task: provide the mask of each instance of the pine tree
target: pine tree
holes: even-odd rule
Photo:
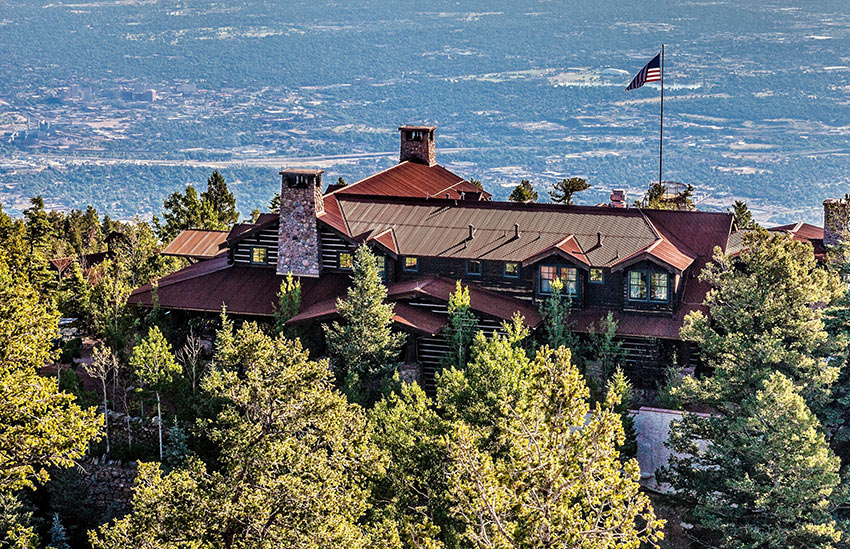
[[[478,322],[470,307],[470,299],[468,287],[462,286],[461,282],[457,280],[455,292],[449,297],[448,306],[448,321],[443,330],[448,349],[442,360],[443,367],[453,366],[457,368],[464,368],[468,358],[469,348],[478,326]]]
[[[391,377],[397,366],[400,351],[406,335],[393,332],[393,305],[385,303],[387,291],[379,275],[375,255],[365,246],[360,246],[355,253],[351,286],[345,299],[338,299],[336,306],[343,321],[323,326],[327,341],[328,353],[339,380],[343,383],[350,398],[367,402],[372,401],[380,391],[380,384]]]
[[[554,279],[551,284],[551,293],[541,305],[540,311],[544,321],[545,343],[551,348],[567,347],[573,352],[573,356],[577,357],[579,353],[579,340],[577,336],[570,328],[569,316],[571,309],[571,297],[563,294],[564,283],[559,279]]]
[[[161,462],[163,458],[163,449],[161,403],[161,392],[173,379],[175,375],[179,375],[181,370],[172,353],[170,344],[166,340],[158,327],[152,326],[149,330],[146,338],[133,348],[130,364],[141,381],[150,388],[154,390],[157,402],[157,420],[159,443],[159,457]]]
[[[239,214],[236,208],[236,201],[234,195],[229,189],[223,176],[216,169],[207,180],[207,190],[201,193],[201,200],[208,205],[216,219],[215,224],[221,225],[228,228],[238,221]]]
[[[735,224],[738,230],[745,230],[753,228],[757,225],[752,218],[752,214],[745,202],[736,200],[732,208],[731,212],[733,216]]]
[[[564,179],[555,183],[550,195],[552,202],[568,205],[573,205],[573,197],[575,193],[581,192],[590,188],[590,184],[583,178],[579,177],[573,177]]]
[[[296,279],[289,273],[281,283],[278,295],[279,304],[278,309],[275,314],[275,324],[277,333],[281,334],[285,332],[287,321],[298,313],[301,305],[301,289],[300,280]]]
[[[193,456],[182,466],[165,475],[158,463],[141,463],[133,497],[133,512],[90,535],[94,548],[157,547],[226,547],[237,549],[264,547],[338,547],[361,549],[374,547],[401,548],[392,523],[370,514],[370,478],[386,467],[386,455],[374,445],[364,411],[335,389],[327,361],[311,362],[299,343],[282,337],[270,338],[256,323],[245,323],[236,333],[224,334],[231,329],[228,321],[216,337],[223,343],[215,355],[214,366],[202,383],[206,397],[219,403],[219,410],[207,424],[207,432],[216,449],[216,463],[210,466]]]
[[[70,544],[69,546],[67,532],[61,521],[58,513],[54,513],[52,525],[50,531],[50,539],[51,539],[49,547],[51,549],[70,549]]]
[[[704,303],[711,311],[711,321],[699,311],[688,314],[681,337],[699,344],[701,357],[712,370],[714,375],[699,379],[688,377],[672,393],[686,401],[693,400],[708,406],[720,406],[741,401],[755,392],[773,371],[781,372],[799,387],[804,398],[817,413],[829,400],[830,387],[837,378],[838,368],[829,359],[841,351],[842,342],[828,336],[823,320],[823,304],[832,302],[842,291],[837,275],[818,266],[811,245],[795,241],[788,236],[757,228],[744,236],[744,250],[735,257],[718,254],[699,277],[713,286]]]
[[[838,487],[840,462],[828,447],[819,422],[806,405],[794,383],[778,371],[764,379],[762,388],[725,413],[708,415],[686,414],[681,422],[674,423],[668,445],[674,451],[667,469],[659,471],[659,480],[671,484],[687,511],[687,519],[697,526],[695,534],[704,544],[726,548],[751,547],[834,547],[842,535],[831,513],[848,499]]]
[[[538,198],[538,193],[534,189],[530,181],[525,179],[523,179],[514,189],[508,199],[513,202],[519,202],[523,203],[530,202],[537,202]]]
[[[449,441],[450,463],[450,494],[454,504],[451,511],[467,525],[463,534],[465,545],[484,547],[568,547],[629,548],[661,540],[664,521],[657,519],[648,498],[639,488],[640,471],[636,460],[622,460],[616,448],[623,443],[624,434],[620,418],[613,408],[617,404],[615,395],[591,411],[588,401],[589,393],[577,368],[571,364],[569,349],[554,351],[544,348],[530,364],[525,385],[507,408],[499,430],[499,440],[505,451],[495,454],[481,449],[485,433],[462,422],[456,425]]]

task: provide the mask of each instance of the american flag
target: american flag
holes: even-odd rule
[[[661,80],[661,54],[659,53],[637,74],[626,89],[626,91],[639,88],[648,82],[655,82]]]

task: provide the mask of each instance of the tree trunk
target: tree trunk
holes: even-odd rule
[[[160,403],[160,396],[158,391],[156,391],[157,403],[158,432],[159,438],[159,453],[160,463],[163,459],[163,453],[162,430],[161,416]]]
[[[107,399],[107,387],[105,377],[103,383],[103,395],[104,399],[103,401],[105,426],[106,450],[106,454],[109,455],[110,453],[110,444],[109,431]]]

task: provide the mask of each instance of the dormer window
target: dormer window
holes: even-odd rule
[[[667,302],[669,297],[669,274],[661,272],[629,271],[628,276],[628,300],[637,301]]]
[[[561,266],[544,265],[540,267],[540,294],[552,294],[552,282],[559,277],[563,285],[562,295],[576,296],[578,293],[578,274],[577,269],[573,267]]]

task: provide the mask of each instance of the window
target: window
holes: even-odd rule
[[[338,268],[342,269],[349,270],[353,269],[353,255],[349,252],[340,251],[338,254]]]
[[[630,300],[646,300],[647,294],[647,289],[645,273],[637,271],[629,271],[629,291],[628,295]]]
[[[540,293],[547,294],[553,293],[551,285],[556,278],[560,278],[563,285],[562,294],[567,295],[574,296],[578,294],[578,273],[576,268],[563,266],[549,266],[545,265],[540,267]]]
[[[467,260],[466,265],[466,271],[468,275],[479,276],[482,274],[482,265],[480,261],[476,260]]]
[[[512,262],[508,262],[504,264],[504,277],[509,278],[519,278],[520,274],[520,267],[519,263]]]
[[[604,282],[604,277],[602,268],[591,268],[589,275],[589,282],[599,284]]]
[[[666,302],[668,299],[668,274],[664,273],[652,273],[650,276],[650,292],[649,296],[651,301],[662,301]]]
[[[380,255],[376,256],[377,261],[378,273],[382,281],[386,282],[386,256]]]
[[[630,271],[628,281],[629,286],[628,291],[628,299],[635,300],[662,302],[667,302],[669,297],[669,274],[656,272],[650,273],[639,271]]]
[[[418,257],[404,257],[404,271],[411,272],[418,272]]]
[[[422,141],[422,140],[424,136],[423,131],[419,130],[414,130],[409,133],[409,139],[412,141]]]
[[[262,247],[252,247],[251,252],[251,264],[267,264],[267,252],[266,248]]]

